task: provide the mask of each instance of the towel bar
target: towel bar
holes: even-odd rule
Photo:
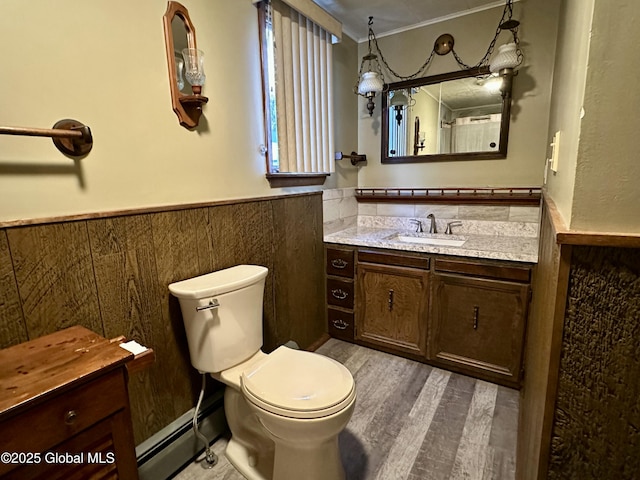
[[[84,156],[90,152],[93,144],[93,140],[90,128],[80,122],[70,119],[64,119],[55,123],[52,129],[27,128],[19,127],[0,127],[0,134],[9,135],[51,137],[54,144],[62,153],[75,157]]]

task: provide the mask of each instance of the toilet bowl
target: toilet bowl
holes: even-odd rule
[[[201,372],[206,372],[225,384],[225,414],[232,435],[225,453],[231,464],[249,480],[344,480],[344,474],[338,446],[338,435],[344,429],[352,415],[356,397],[355,383],[348,369],[336,361],[315,353],[296,350],[281,346],[269,354],[262,353],[262,299],[267,268],[253,265],[241,265],[171,284],[168,289],[179,299],[186,330],[192,364]]]

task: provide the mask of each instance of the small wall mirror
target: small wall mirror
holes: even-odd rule
[[[208,102],[208,98],[200,94],[201,87],[196,89],[189,84],[184,76],[185,68],[184,60],[181,52],[185,48],[197,49],[195,30],[186,7],[175,1],[169,1],[163,20],[164,27],[165,41],[172,105],[174,111],[178,117],[181,125],[187,128],[193,128],[197,126],[202,112],[202,106]]]
[[[506,158],[510,116],[511,94],[511,76],[502,77],[491,75],[487,66],[462,71],[392,83],[382,95],[382,142],[381,163],[408,163],[438,161]]]

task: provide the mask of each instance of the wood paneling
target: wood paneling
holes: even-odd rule
[[[201,377],[191,365],[179,303],[167,290],[170,283],[242,263],[259,264],[269,268],[264,299],[264,351],[270,351],[280,344],[292,339],[304,348],[314,344],[325,335],[323,277],[322,196],[318,193],[238,201],[179,208],[170,205],[164,212],[154,208],[136,215],[131,211],[99,215],[78,222],[60,217],[59,223],[12,227],[0,232],[0,346],[8,346],[74,325],[81,325],[109,338],[121,335],[152,347],[156,354],[156,363],[146,371],[131,376],[129,385],[136,442],[144,440],[194,406],[201,383]],[[220,388],[215,382],[208,382],[211,389]]]
[[[18,293],[16,281],[9,249],[7,237],[5,230],[0,230],[0,338],[0,349],[5,348],[23,342],[27,340],[27,334],[22,312],[20,299]]]
[[[237,205],[220,206],[210,208],[212,245],[215,253],[215,270],[221,269],[240,264],[254,264],[267,267],[269,271],[265,284],[265,294],[263,310],[263,328],[264,350],[268,353],[278,345],[276,331],[275,310],[273,297],[274,261],[273,255],[274,245],[274,230],[273,214],[269,202],[257,202]]]
[[[534,271],[532,287],[532,299],[527,327],[524,364],[524,379],[521,391],[521,404],[518,431],[516,477],[520,480],[541,480],[546,478],[554,403],[556,394],[557,380],[567,286],[571,246],[557,245],[551,207],[545,200],[543,204],[538,265]]]
[[[187,341],[178,300],[169,293],[168,284],[214,271],[215,262],[211,238],[211,227],[208,208],[193,209],[152,214],[151,219],[157,275],[157,282],[161,303],[162,324],[165,331],[165,344],[163,350],[164,359],[163,370],[165,378],[171,378],[170,397],[174,411],[174,419],[191,408],[195,403],[200,385],[199,375],[191,365]]]
[[[618,480],[637,480],[640,475],[640,250],[591,246],[575,246],[572,251],[568,296],[565,317],[559,378],[552,437],[548,479],[592,478]]]
[[[99,334],[104,334],[98,306],[98,299],[90,251],[86,222],[74,222],[70,223],[25,227],[7,230],[10,249],[28,335],[31,339],[75,325],[82,325]]]
[[[319,196],[310,196],[299,199],[283,198],[272,202],[274,226],[274,304],[278,314],[276,339],[279,344],[294,339],[304,350],[326,332],[326,328],[322,287],[324,276],[324,253],[322,223],[322,202]]]
[[[163,323],[157,320],[162,319],[161,296],[158,285],[150,215],[141,215],[108,219],[90,220],[88,227],[101,314],[106,337],[111,338],[123,335],[129,340],[135,340],[144,345],[153,346],[157,359],[150,368],[130,377],[129,386],[136,444],[164,427],[163,420],[176,414],[172,407],[173,387],[165,381],[166,361],[171,356],[166,354],[167,346]]]

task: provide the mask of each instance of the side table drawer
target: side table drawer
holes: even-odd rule
[[[334,279],[327,279],[327,302],[329,305],[333,305],[349,309],[352,309],[354,304],[354,293],[353,282]]]
[[[333,337],[352,342],[354,338],[354,317],[353,313],[331,308],[328,308],[328,333]]]
[[[0,423],[0,429],[3,433],[0,437],[0,451],[31,452],[42,452],[54,446],[80,432],[117,411],[127,407],[126,388],[123,370],[121,368],[59,395],[18,415],[11,417]],[[0,474],[5,471],[5,468],[0,468]],[[25,432],[32,433],[25,436]]]

